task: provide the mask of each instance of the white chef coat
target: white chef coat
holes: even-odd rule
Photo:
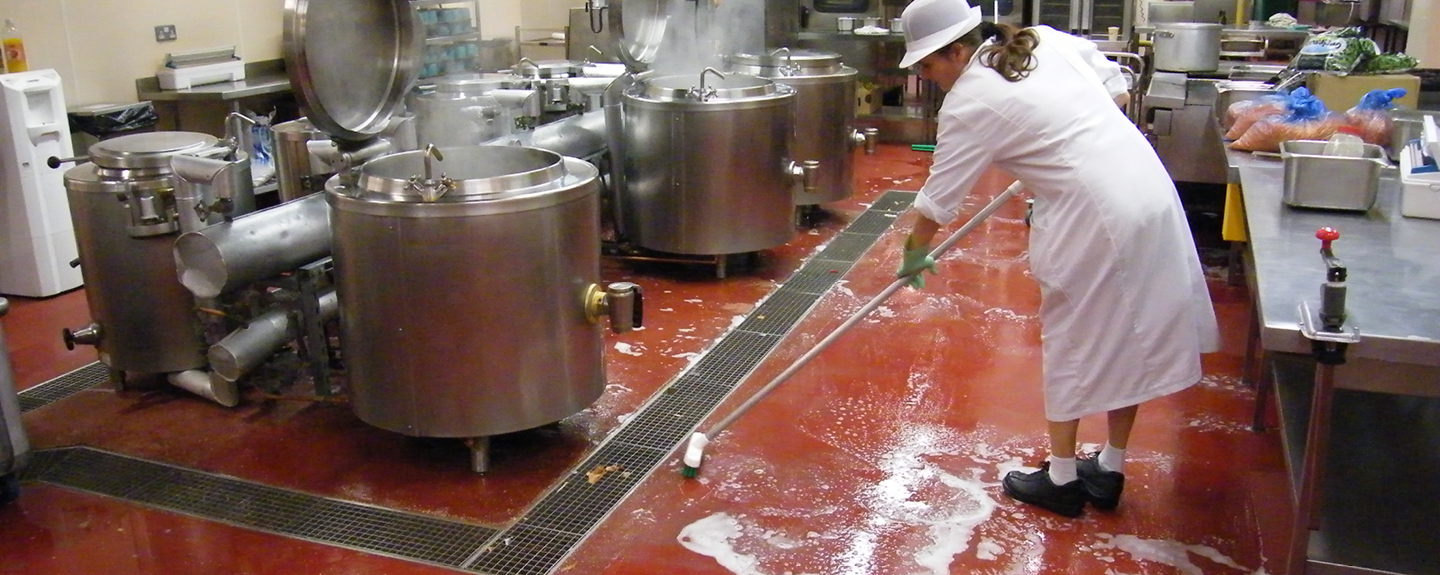
[[[1065,421],[1136,404],[1184,389],[1201,378],[1200,354],[1218,349],[1218,329],[1203,274],[1176,189],[1151,146],[1111,99],[1126,89],[1117,65],[1103,57],[1092,42],[1037,25],[1040,41],[1034,52],[1035,68],[1020,82],[1009,82],[974,58],[945,97],[939,113],[934,165],[914,205],[923,215],[944,225],[953,221],[980,174],[992,164],[1018,178],[1036,197],[1028,252],[1031,270],[1041,288],[1041,328],[1046,417],[1052,421]],[[1094,76],[1082,74],[1058,51],[1070,49],[1093,68]],[[1096,75],[1106,89],[1096,89]]]

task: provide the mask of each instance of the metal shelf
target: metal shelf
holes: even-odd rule
[[[901,33],[892,33],[880,35],[870,35],[856,34],[849,32],[844,32],[836,31],[834,32],[800,32],[795,34],[795,37],[800,40],[846,40],[861,41],[884,42],[904,42],[904,35]]]
[[[1334,396],[1331,443],[1320,494],[1320,528],[1309,532],[1308,562],[1309,572],[1366,574],[1383,573],[1420,575],[1440,572],[1440,549],[1433,544],[1435,518],[1440,516],[1440,501],[1419,478],[1440,475],[1440,454],[1433,447],[1440,443],[1440,398],[1387,394],[1337,389]],[[1274,353],[1271,357],[1280,422],[1279,430],[1292,486],[1298,486],[1300,462],[1304,454],[1315,368],[1313,359],[1305,355]]]
[[[425,50],[419,76],[423,79],[458,71],[474,69],[479,58],[479,45],[481,41],[481,20],[479,0],[410,0],[411,5],[422,10],[420,27],[426,35],[424,42]],[[453,18],[456,14],[448,8],[455,8],[469,12],[468,19]],[[424,22],[427,13],[442,19],[439,21]],[[463,27],[465,32],[452,33]],[[467,48],[463,44],[475,44]]]
[[[480,33],[477,31],[473,32],[444,36],[436,36],[426,38],[426,44],[432,44],[465,41],[472,41],[480,39]]]

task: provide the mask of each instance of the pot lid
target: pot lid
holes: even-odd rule
[[[314,125],[339,140],[362,141],[371,139],[382,131],[418,75],[418,62],[424,40],[416,29],[415,9],[408,0],[287,0],[284,27],[284,49],[287,72],[305,114]]]
[[[721,77],[715,74],[703,73],[699,75],[692,74],[663,76],[646,79],[643,84],[643,95],[653,99],[671,101],[703,101],[707,102],[735,100],[767,96],[777,93],[777,87],[773,81],[755,76],[737,73],[731,73]]]
[[[648,70],[656,58],[665,35],[668,20],[667,9],[668,0],[611,0],[608,8],[610,29],[617,39],[618,47],[617,54],[627,67],[637,72]]]
[[[366,199],[402,202],[458,202],[501,199],[552,189],[562,184],[567,173],[563,156],[543,149],[515,146],[461,146],[436,149],[441,159],[431,159],[427,176],[427,155],[425,150],[396,153],[366,162],[360,169],[357,185]],[[443,182],[448,189],[436,199],[427,199],[426,195]],[[428,185],[432,186],[431,190],[422,189]]]
[[[506,74],[484,73],[470,73],[451,74],[433,78],[434,88],[437,93],[470,94],[483,94],[492,90],[508,88],[514,80],[512,76]]]
[[[120,169],[159,168],[169,168],[171,157],[177,154],[197,151],[213,148],[218,144],[218,139],[213,135],[191,132],[162,131],[128,135],[101,141],[91,146],[88,153],[91,161],[101,168]]]
[[[583,74],[583,63],[564,60],[544,60],[536,62],[526,58],[522,58],[519,63],[511,68],[512,74],[524,78],[564,78],[577,77]]]
[[[763,68],[766,76],[794,76],[823,75],[838,72],[842,66],[840,53],[815,50],[780,48],[764,54],[740,53],[727,56],[726,61],[733,65]]]

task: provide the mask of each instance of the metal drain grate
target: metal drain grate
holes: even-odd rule
[[[560,562],[736,388],[841,277],[845,274],[914,199],[914,192],[888,192],[812,258],[690,367],[644,405],[598,449],[530,509],[517,523],[499,533],[463,565],[469,570],[498,575],[544,575],[551,572]]]
[[[29,412],[104,382],[108,380],[108,370],[102,363],[94,362],[20,392],[19,396],[22,413]]]
[[[460,567],[480,546],[498,532],[492,528],[305,494],[222,476],[124,456],[84,447],[36,451],[22,478],[28,481],[41,481],[144,504],[148,506],[286,536],[450,567]]]

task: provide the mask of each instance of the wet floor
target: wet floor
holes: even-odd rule
[[[1022,201],[1000,210],[943,259],[923,291],[901,290],[712,442],[698,478],[682,478],[677,454],[671,454],[556,565],[560,573],[872,574],[987,573],[1164,574],[1281,572],[1289,507],[1278,439],[1248,429],[1255,394],[1239,380],[1248,310],[1245,289],[1226,286],[1222,270],[1210,270],[1224,348],[1205,358],[1206,376],[1197,386],[1142,407],[1128,454],[1126,497],[1118,510],[1067,519],[1014,503],[997,486],[1005,471],[1037,465],[1046,445],[1039,384],[1038,289],[1028,275]],[[713,266],[606,260],[604,279],[634,281],[645,289],[645,329],[607,337],[608,389],[592,407],[555,425],[496,438],[490,473],[470,473],[466,448],[457,441],[408,438],[363,424],[342,404],[266,398],[253,389],[239,408],[224,408],[175,390],[87,390],[26,414],[23,420],[37,449],[84,446],[289,490],[504,531],[565,478],[590,471],[576,467],[801,266],[888,190],[918,190],[928,156],[899,146],[881,146],[877,156],[858,156],[856,196],[821,209],[810,229],[718,280]],[[20,501],[0,511],[0,573],[445,573],[453,568],[253,530],[42,482],[26,483]],[[892,281],[903,230],[891,228],[832,288],[701,427],[706,429],[793,362]],[[41,300],[16,300],[4,323],[20,388],[34,385],[95,360],[92,350],[64,351],[58,331],[88,322],[82,292]],[[992,173],[968,202],[974,212],[1009,181]],[[1092,449],[1104,441],[1103,417],[1083,420],[1080,439]]]

